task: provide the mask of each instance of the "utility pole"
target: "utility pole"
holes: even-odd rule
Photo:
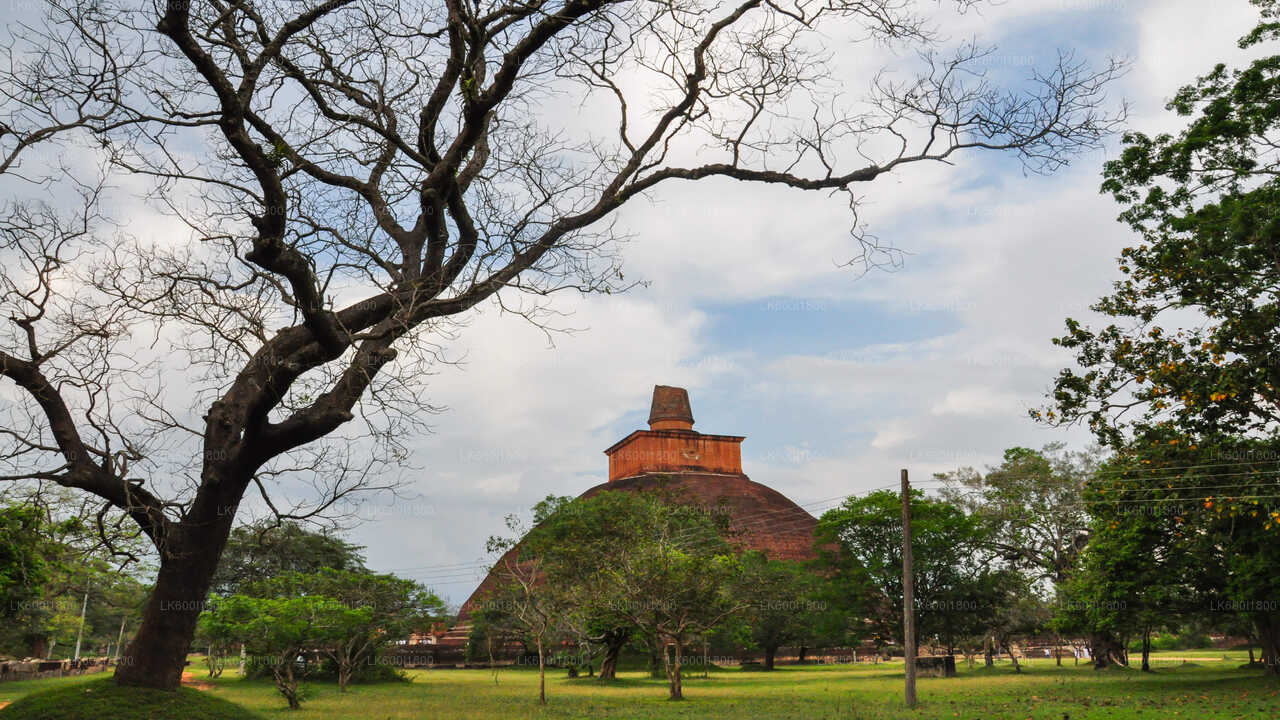
[[[905,677],[905,700],[907,708],[915,708],[917,704],[916,685],[916,662],[914,598],[910,514],[910,489],[907,469],[901,469],[901,490],[903,539],[904,645]]]
[[[122,615],[122,619],[119,632],[114,659],[116,664],[118,665],[119,661],[126,621],[127,619],[127,615]]]
[[[87,606],[87,602],[89,594],[89,589],[87,585],[83,599],[78,632],[74,654],[74,658],[77,662],[80,659],[81,645],[86,616]]]

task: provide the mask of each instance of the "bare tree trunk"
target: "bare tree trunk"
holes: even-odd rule
[[[1104,669],[1117,664],[1124,664],[1119,661],[1121,645],[1110,633],[1096,633],[1089,636],[1089,648],[1095,669]]]
[[[1150,653],[1151,643],[1150,638],[1151,634],[1150,627],[1146,625],[1143,632],[1142,651],[1141,672],[1150,672]]]
[[[993,667],[994,663],[993,640],[989,635],[984,638],[984,649],[985,667]]]
[[[179,687],[199,615],[203,609],[217,561],[226,539],[227,530],[218,531],[212,529],[203,533],[194,546],[204,545],[208,548],[184,553],[174,548],[163,554],[154,589],[147,603],[141,623],[133,639],[128,645],[114,674],[117,684],[175,690]],[[224,524],[229,528],[229,518]]]
[[[669,700],[678,701],[683,700],[682,689],[682,669],[681,665],[682,661],[682,645],[680,640],[676,639],[673,644],[674,646],[674,661],[671,668],[670,675],[670,693]],[[664,657],[667,656],[664,649]]]
[[[1280,676],[1280,615],[1273,613],[1255,615],[1254,621],[1261,650],[1261,660],[1264,665],[1266,675]]]
[[[297,690],[298,683],[294,674],[294,662],[297,654],[294,650],[281,655],[283,662],[275,665],[273,669],[273,675],[278,689],[286,699],[291,710],[300,710],[300,703]]]
[[[650,656],[649,669],[650,677],[655,678],[659,678],[669,675],[667,668],[667,660],[665,647],[656,639],[650,649]],[[659,652],[662,652],[662,668],[659,667]]]
[[[1021,667],[1016,656],[1011,642],[1006,644],[1006,650],[1012,662],[1015,672],[1020,673],[1021,671]]]
[[[350,660],[345,659],[338,662],[338,681],[340,692],[346,692],[354,669]]]
[[[616,679],[616,673],[617,665],[620,654],[628,639],[626,635],[618,637],[611,637],[605,648],[599,680],[603,681]]]
[[[539,668],[539,679],[540,683],[539,692],[539,700],[541,704],[546,705],[545,680],[545,666],[543,640],[540,634],[537,639],[537,645]]]
[[[773,646],[766,646],[764,649],[764,668],[766,671],[770,671],[774,669],[774,664],[777,648]]]

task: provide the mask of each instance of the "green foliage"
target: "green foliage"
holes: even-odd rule
[[[1051,423],[1086,422],[1101,441],[1120,449],[1123,486],[1096,487],[1094,533],[1100,533],[1075,592],[1091,597],[1133,597],[1128,611],[1083,619],[1113,628],[1149,627],[1152,608],[1161,607],[1167,622],[1194,591],[1226,599],[1234,607],[1248,607],[1273,672],[1280,672],[1280,612],[1257,608],[1276,597],[1275,571],[1280,522],[1271,462],[1250,463],[1257,452],[1275,453],[1271,439],[1280,428],[1280,298],[1276,292],[1280,274],[1280,158],[1275,154],[1274,135],[1280,128],[1280,55],[1267,55],[1236,71],[1221,64],[1178,92],[1167,108],[1189,121],[1178,134],[1127,134],[1122,155],[1105,166],[1103,188],[1126,207],[1120,216],[1142,239],[1120,255],[1121,281],[1093,307],[1111,320],[1098,330],[1067,319],[1067,334],[1054,342],[1075,351],[1078,369],[1064,369],[1057,378],[1050,407],[1032,414]],[[1263,21],[1240,41],[1242,47],[1261,47],[1279,39],[1275,0],[1255,0]],[[1162,509],[1148,517],[1127,511],[1124,506]],[[1174,566],[1178,555],[1188,559],[1189,574]]]
[[[347,571],[364,571],[363,548],[350,544],[335,536],[309,530],[298,523],[286,521],[280,524],[266,523],[235,528],[228,539],[212,583],[212,593],[216,595],[232,595],[242,591],[246,585],[286,573],[313,573],[325,568]]]
[[[254,597],[236,595],[220,600],[213,608],[202,615],[200,631],[204,636],[230,642],[245,643],[248,653],[269,665],[278,690],[286,699],[291,709],[297,709],[306,695],[300,687],[299,657],[315,646],[326,646],[340,641],[347,634],[369,622],[372,612],[371,608],[352,608],[330,598],[319,596],[285,597]]]
[[[716,510],[708,510],[664,493],[641,493],[605,491],[588,498],[575,499],[551,496],[534,506],[535,527],[519,541],[521,557],[539,560],[548,582],[566,595],[561,629],[592,652],[598,649],[606,655],[605,673],[638,628],[626,606],[634,600],[613,570],[621,566],[631,554],[655,541],[655,533],[668,532],[668,539],[680,547],[713,554],[730,552],[722,536],[727,532],[727,516]]]
[[[1051,444],[1041,450],[1016,447],[1005,450],[1001,464],[982,474],[968,468],[935,475],[947,484],[942,496],[961,508],[983,527],[981,541],[987,550],[995,553],[1006,566],[1028,574],[1033,581],[1062,582],[1074,566],[1079,553],[1087,541],[1089,516],[1081,500],[1082,487],[1097,466],[1095,454],[1064,451],[1062,444]]]
[[[773,670],[773,654],[780,646],[796,643],[818,644],[814,629],[818,617],[827,612],[827,603],[818,597],[819,579],[811,570],[798,563],[779,560],[771,560],[761,552],[748,552],[740,558],[740,572],[733,582],[735,595],[744,606],[740,614],[747,645],[765,650],[765,669]]]
[[[118,552],[127,552],[133,547],[129,538],[117,534],[105,520],[102,528],[84,521],[77,506],[67,504],[58,494],[25,499],[23,505],[0,507],[0,626],[0,653],[19,657],[36,656],[70,657],[81,628],[80,614],[86,590],[89,594],[83,636],[84,655],[98,654],[117,641],[121,619],[139,618],[146,588],[135,575],[120,568],[101,538],[105,535]]]
[[[1149,497],[1131,483],[1105,473],[1092,483],[1083,496],[1095,508],[1090,542],[1084,554],[1081,568],[1064,588],[1060,600],[1058,626],[1084,628],[1090,632],[1119,637],[1129,637],[1163,627],[1172,627],[1189,608],[1192,595],[1188,586],[1189,557],[1174,547],[1173,541],[1178,528],[1173,515],[1147,505],[1125,501]]]
[[[23,719],[56,720],[166,720],[180,718],[184,720],[261,720],[261,715],[228,701],[197,690],[182,688],[175,692],[118,686],[108,678],[83,683],[67,684],[26,696],[0,711],[0,718],[16,720]]]
[[[891,491],[881,491],[850,499],[823,514],[818,526],[819,565],[831,580],[826,597],[845,615],[849,640],[870,636],[878,646],[902,637],[902,531],[900,495]],[[937,636],[949,644],[974,631],[992,612],[991,589],[1005,586],[994,581],[997,572],[984,554],[985,541],[983,524],[949,501],[927,497],[917,489],[911,495],[914,588],[918,634],[921,639]],[[866,618],[871,622],[857,623],[857,618]]]
[[[1189,435],[1275,431],[1280,397],[1280,304],[1274,290],[1280,278],[1280,182],[1273,138],[1280,125],[1280,55],[1258,58],[1244,70],[1228,71],[1222,64],[1180,91],[1167,108],[1191,120],[1183,132],[1152,137],[1136,132],[1125,135],[1122,156],[1106,164],[1103,188],[1126,206],[1120,218],[1141,235],[1141,243],[1122,251],[1119,268],[1124,277],[1093,308],[1112,319],[1107,326],[1094,329],[1068,318],[1067,333],[1054,342],[1075,351],[1080,370],[1064,369],[1056,380],[1050,407],[1032,414],[1051,423],[1085,422],[1106,444],[1122,444],[1126,430],[1171,423]],[[1259,2],[1266,21],[1242,41],[1247,47],[1275,41],[1274,2]]]
[[[312,573],[286,573],[246,585],[244,594],[222,598],[202,616],[197,636],[217,649],[243,642],[258,667],[268,667],[291,707],[298,701],[295,659],[305,651],[319,650],[329,659],[341,690],[375,662],[389,640],[428,626],[445,612],[442,600],[416,582],[388,575],[327,569]],[[380,674],[365,672],[362,677],[367,680]]]
[[[370,685],[382,683],[410,682],[411,678],[404,669],[375,659],[374,661],[357,665],[350,673],[346,681],[351,685]],[[331,657],[324,657],[318,665],[309,669],[308,677],[317,680],[339,681],[342,677],[343,669],[340,663]]]
[[[533,509],[538,524],[525,534],[514,520],[509,523],[515,537],[491,539],[490,551],[508,552],[497,569],[505,585],[483,601],[480,619],[484,633],[513,632],[535,641],[534,634],[561,633],[586,644],[600,645],[613,660],[631,635],[640,635],[648,642],[672,643],[681,648],[724,621],[740,604],[731,591],[729,580],[735,573],[736,560],[726,539],[727,516],[662,494],[608,491],[577,500],[549,497]],[[670,672],[671,697],[680,697],[680,670],[677,662]]]
[[[32,600],[41,596],[45,583],[49,580],[50,570],[44,558],[45,537],[43,531],[44,518],[38,509],[31,507],[12,506],[0,508],[0,619],[9,622],[24,614],[24,609]]]
[[[1167,632],[1155,635],[1151,639],[1151,648],[1153,652],[1212,648],[1213,644],[1210,636],[1200,633],[1183,633]],[[1131,652],[1141,652],[1142,646],[1140,639],[1130,643],[1128,647]]]
[[[1197,619],[1216,627],[1239,628],[1241,618],[1252,623],[1268,657],[1276,657],[1280,644],[1280,613],[1274,600],[1280,593],[1280,504],[1277,500],[1274,457],[1280,457],[1280,444],[1275,441],[1217,437],[1186,443],[1182,434],[1170,428],[1153,428],[1120,450],[1111,471],[1092,482],[1086,495],[1095,515],[1093,534],[1079,580],[1073,581],[1072,592],[1097,610],[1087,619],[1121,637],[1144,628],[1176,627],[1181,622]]]

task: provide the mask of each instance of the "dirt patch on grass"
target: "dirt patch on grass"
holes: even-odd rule
[[[181,684],[194,689],[205,691],[213,689],[214,686],[210,683],[196,680],[194,674],[188,671],[184,671],[181,677]]]

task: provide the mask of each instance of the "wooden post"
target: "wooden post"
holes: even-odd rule
[[[901,469],[901,491],[903,534],[903,573],[904,631],[905,701],[908,708],[914,708],[917,704],[916,683],[914,601],[910,515],[910,492],[907,469]]]

